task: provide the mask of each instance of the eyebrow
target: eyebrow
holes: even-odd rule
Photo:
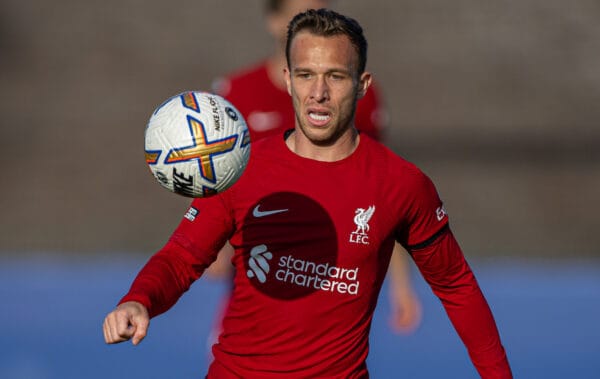
[[[332,68],[325,71],[325,74],[338,73],[347,74],[345,75],[350,75],[353,73],[349,70],[340,68]],[[292,73],[307,72],[313,73],[317,71],[310,68],[304,67],[297,67],[292,70]]]

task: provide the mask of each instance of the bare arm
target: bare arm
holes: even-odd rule
[[[218,254],[217,259],[205,270],[204,276],[213,279],[220,279],[231,280],[233,273],[233,267],[231,261],[234,254],[234,250],[232,246],[227,242],[223,247]]]
[[[401,333],[409,333],[415,330],[419,325],[421,320],[422,310],[420,302],[413,289],[410,276],[410,268],[407,253],[401,245],[397,243],[395,243],[388,270],[390,283],[389,293],[390,301],[392,308],[390,318],[390,324],[395,331]]]

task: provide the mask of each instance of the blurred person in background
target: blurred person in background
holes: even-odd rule
[[[213,84],[213,91],[228,99],[245,116],[251,135],[251,140],[256,141],[264,137],[276,134],[281,134],[287,129],[293,128],[295,120],[294,111],[286,86],[283,71],[286,66],[286,53],[287,25],[295,15],[308,9],[330,8],[335,1],[329,0],[268,0],[264,2],[266,27],[274,43],[272,54],[257,64],[241,69],[226,77],[217,79]],[[420,324],[422,310],[420,302],[413,289],[410,276],[410,268],[407,253],[400,244],[396,244],[389,268],[389,295],[392,311],[389,320],[393,330],[400,333],[410,333]],[[363,98],[358,101],[355,118],[358,130],[384,143],[384,130],[387,120],[378,89],[372,85]],[[213,278],[231,278],[233,267],[230,261],[234,251],[228,243],[223,249],[215,263],[209,267],[207,274]],[[217,329],[212,336],[219,334]]]

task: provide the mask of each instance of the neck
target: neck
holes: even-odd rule
[[[354,127],[349,128],[333,142],[331,144],[321,145],[315,143],[306,137],[306,136],[297,125],[294,131],[285,141],[289,149],[296,154],[302,157],[324,162],[334,162],[344,159],[352,154],[356,149],[360,141],[360,138],[357,131]]]

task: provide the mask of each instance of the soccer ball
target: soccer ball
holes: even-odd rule
[[[245,120],[237,109],[222,97],[207,92],[189,91],[172,97],[156,108],[150,118],[145,131],[145,154],[146,162],[154,176],[162,186],[173,192],[186,197],[207,197],[226,190],[238,180],[247,165],[250,153],[250,142],[249,133]]]

